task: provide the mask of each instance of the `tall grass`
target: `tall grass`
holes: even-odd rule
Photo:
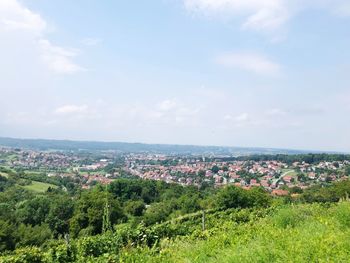
[[[287,206],[279,208],[270,216],[240,225],[234,225],[227,220],[215,234],[210,236],[205,240],[196,241],[182,238],[174,242],[163,242],[159,253],[144,262],[247,262],[251,263],[260,262],[350,262],[350,202],[346,202],[330,206],[316,204],[310,205]],[[131,251],[121,257],[122,262],[138,262],[147,258],[143,253],[150,255],[150,251],[137,252],[141,256],[135,259],[136,252]]]

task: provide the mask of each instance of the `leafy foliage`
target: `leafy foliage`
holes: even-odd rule
[[[265,191],[260,188],[252,188],[254,189],[249,191],[233,186],[228,186],[218,193],[217,204],[218,208],[226,209],[233,208],[240,208],[268,206],[271,202],[271,198],[269,196]]]
[[[297,262],[315,261],[322,256],[331,261],[341,262],[350,253],[344,245],[350,242],[350,205],[347,201],[350,191],[350,181],[317,186],[304,190],[291,188],[289,192],[300,194],[295,198],[290,197],[274,199],[262,188],[253,188],[249,190],[230,186],[217,189],[209,188],[200,189],[155,181],[120,179],[105,187],[98,185],[92,189],[68,193],[60,190],[36,194],[16,185],[21,178],[11,171],[12,175],[1,180],[3,187],[0,192],[0,254],[0,262],[169,262],[211,262],[249,262],[272,262],[291,261],[293,253],[298,253]],[[322,242],[325,237],[339,252],[325,248]],[[106,220],[106,205],[108,205],[108,221],[111,226],[103,231],[104,217]],[[314,242],[306,245],[307,249],[300,246],[306,239]],[[291,247],[293,238],[299,247]],[[252,245],[257,249],[251,250]]]
[[[349,219],[350,203],[346,201],[338,204],[317,204],[289,205],[260,209],[231,209],[223,211],[208,211],[208,230],[202,231],[198,225],[199,216],[195,214],[150,227],[140,224],[133,226],[129,224],[120,225],[116,231],[92,237],[84,237],[67,243],[60,241],[50,244],[46,250],[30,247],[19,249],[0,258],[1,262],[117,262],[278,262],[347,262],[350,255],[348,244],[350,240],[350,228]],[[183,235],[178,231],[184,224],[187,229]]]

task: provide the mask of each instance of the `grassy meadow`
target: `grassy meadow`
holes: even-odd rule
[[[28,185],[24,186],[23,187],[28,190],[39,193],[43,193],[47,191],[49,187],[54,188],[54,189],[58,187],[57,186],[52,184],[35,181],[32,181],[32,183]]]

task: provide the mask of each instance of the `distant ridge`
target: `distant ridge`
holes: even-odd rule
[[[165,144],[125,143],[127,142],[109,142],[87,141],[60,140],[38,139],[20,139],[16,138],[0,137],[0,146],[29,149],[44,150],[78,151],[117,151],[123,153],[140,153],[144,152],[164,154],[181,154],[204,155],[238,156],[245,155],[268,154],[294,154],[317,153],[336,153],[334,152],[310,151],[300,150],[279,149],[267,148],[234,147],[216,146],[175,145]]]

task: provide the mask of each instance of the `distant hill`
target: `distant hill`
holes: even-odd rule
[[[143,152],[165,154],[178,154],[201,155],[232,156],[252,155],[259,154],[293,154],[320,153],[317,151],[308,151],[281,149],[259,148],[229,147],[215,146],[176,145],[164,144],[124,143],[126,142],[108,142],[86,141],[55,140],[39,139],[23,139],[0,137],[0,146],[29,149],[44,150],[82,151],[115,151],[123,153],[139,153]]]

